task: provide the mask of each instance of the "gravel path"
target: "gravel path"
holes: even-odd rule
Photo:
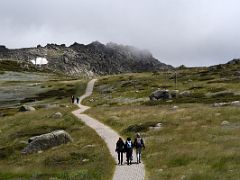
[[[82,105],[81,102],[83,99],[91,95],[93,90],[94,84],[96,80],[95,78],[88,83],[86,91],[84,95],[80,97],[80,101],[79,108],[78,110],[72,112],[75,116],[82,120],[87,125],[95,130],[101,137],[106,143],[109,150],[111,154],[114,158],[117,164],[118,160],[117,159],[117,154],[115,151],[115,146],[116,142],[120,136],[117,132],[95,119],[90,117],[85,114],[81,114],[85,111],[90,108],[90,107]],[[114,173],[113,180],[144,180],[145,172],[145,171],[143,163],[139,164],[134,164],[135,161],[136,163],[135,151],[133,154],[133,164],[129,166],[125,164],[123,165],[116,165],[116,168]],[[125,158],[125,154],[124,153],[124,158]],[[124,160],[125,163],[125,159]]]

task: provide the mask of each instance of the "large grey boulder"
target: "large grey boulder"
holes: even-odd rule
[[[36,109],[35,108],[31,106],[24,105],[20,107],[19,110],[21,112],[31,111],[35,111]]]
[[[29,144],[22,150],[22,153],[27,154],[31,153],[35,153],[39,151],[45,150],[59,145],[68,143],[73,141],[71,137],[68,133],[63,130],[57,130],[50,133],[44,134],[37,136],[31,137],[28,141]]]
[[[170,99],[172,98],[171,93],[170,94],[169,90],[157,90],[155,91],[149,96],[150,100],[154,100],[163,99],[165,100]]]

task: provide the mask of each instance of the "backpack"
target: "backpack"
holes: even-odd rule
[[[127,141],[126,143],[126,147],[129,149],[132,148],[132,144],[131,141]]]
[[[142,139],[140,138],[136,138],[136,146],[138,147],[142,147]]]

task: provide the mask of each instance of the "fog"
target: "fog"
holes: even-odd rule
[[[240,5],[240,1],[236,0],[133,0],[123,0],[119,1],[109,0],[43,0],[39,1],[27,0],[0,0],[0,44],[5,45],[9,48],[17,48],[37,46],[38,44],[45,45],[48,43],[53,43],[70,45],[77,42],[86,44],[96,40],[104,43],[113,42],[126,45],[130,45],[149,50],[152,54],[162,62],[176,66],[183,64],[189,66],[203,66],[227,62],[232,59],[240,57],[240,13],[239,9]]]

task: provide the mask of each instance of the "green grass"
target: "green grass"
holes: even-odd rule
[[[66,108],[62,108],[44,109],[33,112],[19,113],[13,116],[2,118],[0,124],[1,129],[0,146],[0,179],[12,179],[16,178],[29,179],[33,178],[38,179],[47,179],[55,177],[62,179],[111,179],[113,172],[114,163],[102,139],[91,129],[76,119],[70,112],[76,107],[72,107]],[[26,145],[28,138],[37,135],[50,132],[59,129],[63,129],[69,133],[74,140],[74,142],[59,146],[40,153],[25,155],[21,154],[21,151]],[[63,114],[63,118],[57,119],[52,118],[52,115],[56,112],[60,112]]]
[[[111,76],[107,76],[100,79],[96,84],[95,91],[91,98],[95,100],[92,101],[85,100],[85,103],[92,106],[97,106],[106,104],[117,105],[121,105],[121,102],[116,102],[116,98],[124,99],[129,98],[135,99],[144,98],[148,99],[148,97],[151,93],[159,88],[162,89],[167,87],[170,91],[175,89],[175,85],[173,77],[173,72],[165,72],[163,73],[159,73],[156,75],[153,73],[142,73],[119,75]],[[226,102],[235,101],[240,99],[240,81],[239,77],[235,82],[208,83],[213,81],[199,79],[202,71],[190,70],[182,70],[178,72],[178,79],[177,88],[180,92],[187,91],[191,92],[191,97],[180,97],[173,100],[172,104],[185,103],[202,103],[209,104],[217,102]],[[222,77],[218,74],[212,75],[214,73],[210,71],[203,71],[207,73],[203,74],[208,78],[213,75],[214,80],[218,80]],[[144,100],[141,101],[146,105],[166,104],[166,101],[151,102]],[[231,76],[225,76],[226,78],[233,79],[237,79]],[[220,95],[215,95],[213,94],[219,91]],[[214,95],[209,95],[210,92]],[[224,91],[228,90],[228,92]],[[131,102],[128,104],[132,104]]]
[[[240,166],[238,157],[240,156],[239,147],[240,134],[239,132],[240,124],[239,117],[240,109],[236,107],[229,107],[215,108],[208,106],[203,106],[200,104],[182,104],[177,111],[172,110],[170,106],[165,105],[148,107],[149,106],[129,106],[111,107],[105,108],[105,107],[90,109],[88,113],[120,132],[125,137],[129,136],[134,137],[136,132],[140,132],[143,136],[146,142],[146,148],[143,152],[144,162],[145,162],[149,179],[180,179],[182,175],[190,177],[197,173],[201,172],[199,176],[206,177],[212,177],[209,179],[238,179],[240,176],[238,170]],[[159,122],[163,124],[162,130],[150,130],[148,129]],[[221,122],[225,120],[229,121],[232,125],[228,127],[221,126]]]
[[[152,102],[148,100],[149,94],[158,88],[168,87],[170,89],[174,89],[173,73],[150,73],[130,74],[111,76],[106,76],[99,79],[94,89],[94,94],[83,102],[93,107],[88,112],[89,115],[98,119],[116,130],[125,137],[129,136],[135,137],[136,132],[140,132],[145,140],[146,148],[143,152],[143,158],[147,172],[147,178],[152,180],[165,179],[189,179],[194,180],[199,179],[203,180],[208,179],[240,179],[240,174],[238,170],[240,167],[239,161],[240,153],[239,148],[240,132],[239,134],[240,122],[239,117],[240,111],[239,107],[228,106],[217,108],[213,107],[211,103],[220,102],[228,102],[240,100],[239,94],[240,84],[235,81],[229,81],[209,83],[222,78],[223,74],[223,70],[215,71],[210,71],[206,68],[194,68],[188,69],[178,70],[178,84],[177,88],[181,91],[190,90],[192,96],[174,99],[170,102],[161,100]],[[236,79],[232,75],[237,68],[231,66],[224,77],[230,79]],[[149,128],[160,122],[163,127],[159,130],[153,130]],[[221,125],[222,121],[229,121],[231,125],[225,126]],[[171,108],[175,105],[179,106],[176,110]],[[140,101],[132,101],[138,99]]]
[[[40,70],[36,68],[35,68],[33,64],[21,62],[21,64],[19,63],[15,60],[7,59],[3,59],[5,60],[0,60],[0,71],[11,71],[20,72],[24,71],[33,72],[40,72],[40,71],[44,72],[48,72],[48,70]]]
[[[43,180],[54,179],[68,180],[91,179],[111,179],[114,171],[114,162],[103,140],[91,129],[74,117],[71,112],[78,107],[70,104],[70,99],[71,95],[79,96],[85,92],[87,80],[73,80],[66,78],[59,77],[53,81],[49,80],[42,83],[41,87],[45,90],[35,96],[27,98],[21,103],[24,104],[27,102],[34,106],[37,110],[33,112],[18,112],[18,107],[6,108],[3,107],[0,111],[1,115],[0,126],[0,179],[6,180],[9,179],[20,179],[24,180],[35,179]],[[21,150],[27,145],[27,142],[30,137],[60,129],[67,131],[73,138],[73,142],[52,148],[41,153],[37,153],[28,155],[21,154]],[[51,116],[57,112],[62,112],[63,118],[55,119]],[[48,104],[56,104],[56,108],[43,108]],[[13,82],[17,85],[23,85],[29,81],[24,82]],[[1,85],[6,86],[10,84],[7,82]],[[26,101],[31,99],[35,101]],[[29,93],[26,90],[26,95]]]

